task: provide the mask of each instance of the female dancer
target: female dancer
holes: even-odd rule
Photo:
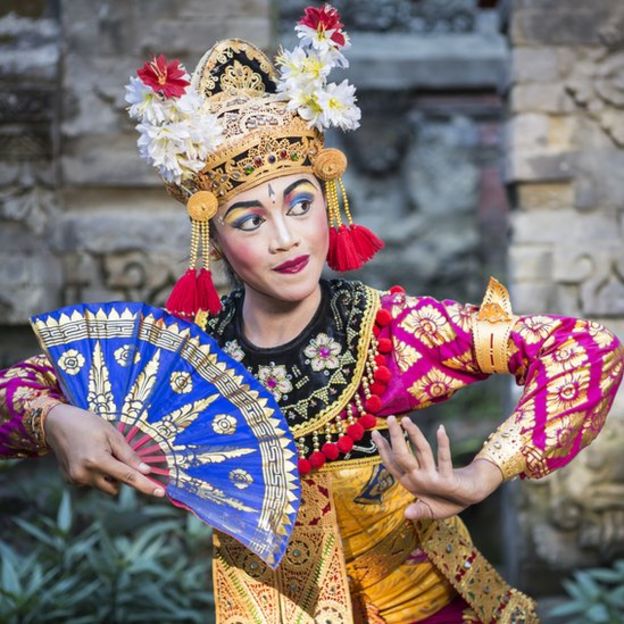
[[[326,261],[337,270],[359,268],[381,245],[371,232],[352,223],[341,177],[347,163],[340,151],[324,148],[321,130],[332,125],[355,128],[359,117],[350,84],[326,84],[328,67],[345,63],[342,50],[349,43],[334,8],[309,9],[297,28],[303,46],[278,57],[279,74],[260,50],[241,40],[222,41],[203,57],[190,83],[180,65],[160,57],[147,64],[129,86],[130,113],[139,119],[141,154],[159,168],[171,193],[186,203],[193,226],[191,265],[166,303],[170,311],[200,323],[230,356],[243,363],[276,397],[298,444],[303,502],[286,555],[274,571],[229,536],[215,534],[214,583],[218,622],[295,623],[355,622],[382,623],[537,622],[532,601],[506,583],[475,548],[457,513],[485,498],[507,478],[539,478],[566,464],[599,433],[622,377],[623,349],[611,332],[594,322],[558,316],[513,316],[505,288],[492,279],[481,307],[407,295],[398,286],[383,293],[357,282],[320,279]],[[115,494],[121,481],[147,494],[164,495],[145,475],[149,472],[115,429],[94,415],[66,404],[49,362],[40,355],[4,371],[1,378],[0,453],[5,456],[42,455],[52,448],[67,479]],[[454,392],[495,372],[512,374],[525,389],[514,411],[491,436],[469,466],[453,468],[449,440],[442,425],[437,432],[437,459],[416,424],[394,417],[450,398]],[[228,263],[242,286],[220,302],[215,298],[207,268],[197,269],[200,245],[207,265],[207,245]],[[346,211],[348,225],[342,225],[341,209]],[[388,440],[377,430],[389,429]]]

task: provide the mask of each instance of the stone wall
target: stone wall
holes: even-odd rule
[[[0,12],[0,324],[0,366],[38,350],[25,323],[31,314],[79,301],[130,299],[162,304],[173,282],[185,266],[189,235],[187,224],[179,206],[167,196],[156,173],[138,158],[135,131],[125,111],[124,84],[142,62],[157,52],[179,59],[191,68],[216,40],[230,36],[248,38],[267,48],[271,39],[270,0],[231,0],[227,2],[136,0],[34,0],[3,3]]]
[[[605,324],[624,339],[624,130],[624,7],[620,0],[600,0],[590,3],[580,0],[516,0],[510,3],[508,30],[512,51],[508,94],[509,114],[506,137],[506,176],[514,197],[511,246],[509,251],[512,296],[517,314],[552,312],[595,319]],[[539,593],[556,590],[560,579],[574,568],[608,562],[624,553],[624,466],[621,450],[624,439],[624,395],[620,393],[602,436],[570,466],[545,479],[517,486],[515,494],[520,508],[520,519],[509,518],[508,546],[515,573],[530,592]]]

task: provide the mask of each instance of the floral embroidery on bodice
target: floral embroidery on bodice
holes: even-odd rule
[[[209,319],[207,330],[213,335],[225,352],[245,366],[274,395],[291,428],[303,425],[331,406],[354,380],[359,353],[359,347],[365,312],[370,304],[370,289],[360,283],[342,280],[321,280],[322,295],[320,305],[307,327],[292,341],[274,348],[260,348],[247,341],[242,330],[242,305],[244,296],[241,290],[234,291],[224,299],[222,312],[216,317]],[[368,435],[357,446],[366,449],[366,455],[374,449]],[[358,456],[358,448],[354,448],[353,456]]]
[[[311,339],[308,345],[304,350],[304,354],[308,359],[305,363],[309,363],[313,371],[322,371],[326,370],[325,374],[329,376],[329,370],[337,368],[340,364],[339,357],[342,351],[342,347],[340,343],[332,339],[325,333],[321,332],[316,337]]]

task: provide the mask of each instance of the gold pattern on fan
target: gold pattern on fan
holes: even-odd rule
[[[173,451],[177,453],[178,461],[180,467],[185,469],[190,467],[208,464],[218,464],[232,458],[236,458],[256,452],[254,448],[240,448],[227,450],[198,452],[194,450],[192,446],[173,446]],[[187,453],[182,456],[182,452]]]
[[[126,396],[122,407],[120,421],[127,425],[133,425],[145,409],[145,402],[149,397],[154,387],[157,378],[160,360],[160,350],[157,350],[151,360],[146,364],[144,369],[139,373],[131,389]]]
[[[101,347],[99,340],[95,345],[93,353],[93,362],[89,372],[88,392],[87,397],[89,411],[93,412],[110,421],[114,421],[116,417],[117,409],[114,399],[108,370],[105,363]]]
[[[221,490],[207,483],[189,475],[180,470],[178,482],[181,486],[185,486],[188,491],[206,500],[209,500],[217,504],[229,506],[239,511],[252,512],[257,512],[258,510],[251,507],[234,498],[228,496]]]

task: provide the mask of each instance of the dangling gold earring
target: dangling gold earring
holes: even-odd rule
[[[209,221],[217,213],[218,201],[215,195],[209,191],[198,191],[191,196],[187,203],[187,211],[192,223],[190,263],[188,269],[177,281],[165,305],[168,311],[184,318],[197,320],[200,316],[208,314],[217,314],[221,308],[221,302],[212,280],[209,263],[211,254],[210,249]],[[203,266],[199,267],[200,257],[203,261]]]
[[[313,165],[313,171],[316,176],[323,181],[329,221],[329,246],[327,258],[327,264],[335,271],[347,271],[359,269],[384,247],[384,243],[370,230],[364,226],[353,223],[345,187],[342,181],[342,176],[346,170],[347,160],[343,152],[334,148],[324,148],[318,154]],[[342,205],[348,225],[343,223],[338,189],[342,200]]]

